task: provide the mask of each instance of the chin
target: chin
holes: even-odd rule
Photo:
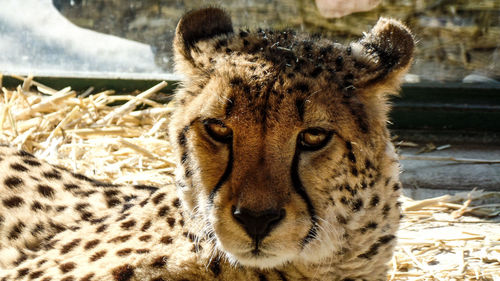
[[[225,251],[226,255],[231,263],[238,264],[248,267],[252,267],[262,269],[269,269],[278,267],[290,261],[291,256],[285,255],[279,255],[267,253],[263,251],[256,253],[253,251],[242,252],[235,254]]]
[[[290,262],[299,255],[299,250],[292,247],[285,247],[283,241],[263,241],[258,250],[255,250],[249,241],[246,243],[242,241],[238,241],[235,239],[225,239],[216,235],[217,237],[217,246],[225,255],[228,260],[231,264],[262,269],[266,269],[275,268]]]

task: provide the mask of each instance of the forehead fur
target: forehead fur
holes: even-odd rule
[[[226,115],[239,107],[260,122],[286,107],[289,112],[286,117],[294,116],[301,120],[309,107],[322,107],[316,115],[337,114],[331,110],[343,110],[355,117],[361,130],[366,131],[367,126],[365,119],[375,119],[384,124],[387,107],[383,93],[394,92],[399,86],[400,78],[406,71],[411,63],[414,45],[412,35],[405,26],[394,20],[382,19],[360,40],[347,45],[342,45],[320,37],[297,33],[291,30],[235,30],[229,28],[228,17],[223,11],[217,10],[221,15],[221,23],[214,16],[205,17],[204,28],[207,34],[191,33],[184,34],[182,30],[193,30],[204,14],[189,17],[181,20],[178,27],[175,42],[184,42],[189,39],[190,44],[175,44],[177,69],[188,77],[178,92],[178,100],[182,103],[190,102],[201,93],[214,92],[215,98],[202,97],[200,104],[212,104],[221,114],[225,111]],[[183,24],[190,27],[183,29]],[[224,28],[217,27],[220,23]]]
[[[328,87],[337,91],[351,91],[356,77],[354,72],[361,74],[370,70],[370,66],[362,61],[354,61],[352,48],[340,45],[324,39],[312,38],[302,34],[297,35],[294,31],[288,30],[283,31],[263,30],[252,31],[242,30],[234,34],[223,36],[206,41],[199,42],[196,49],[192,49],[192,56],[195,61],[195,67],[199,68],[207,78],[212,74],[234,75],[231,84],[238,84],[245,83],[262,87],[266,84],[278,81],[284,84],[288,80],[294,80],[294,84],[289,86],[301,92],[310,92],[308,81],[313,80],[317,83],[326,82]],[[294,89],[284,89],[289,92]]]

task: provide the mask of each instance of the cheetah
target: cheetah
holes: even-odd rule
[[[228,13],[218,8],[206,8],[186,13],[178,23],[174,43],[176,70],[185,76],[174,97],[175,107],[168,133],[176,154],[175,184],[160,186],[109,184],[48,164],[28,153],[7,147],[0,147],[0,267],[0,280],[62,280],[67,281],[112,280],[117,281],[140,280],[386,280],[388,262],[392,255],[400,217],[398,198],[401,187],[398,177],[399,165],[387,128],[388,94],[396,93],[402,76],[411,65],[414,48],[414,38],[405,26],[396,20],[381,18],[373,28],[358,41],[345,45],[288,30],[234,30]]]

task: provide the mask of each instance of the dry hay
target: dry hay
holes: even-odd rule
[[[171,161],[171,148],[165,131],[172,108],[147,99],[167,85],[165,81],[136,96],[124,95],[114,95],[114,91],[105,91],[90,95],[77,97],[75,92],[69,87],[57,91],[34,82],[31,78],[27,79],[13,91],[2,88],[3,93],[0,97],[0,143],[8,144],[29,151],[51,163],[56,164],[97,179],[117,183],[154,184],[171,183],[174,165]],[[149,108],[142,110],[135,110],[138,104],[148,104]],[[124,105],[112,107],[108,104],[125,101]]]
[[[111,91],[105,91],[91,95],[77,95],[68,87],[58,91],[35,82],[29,77],[23,79],[23,83],[13,90],[2,89],[0,96],[0,142],[25,149],[50,162],[101,180],[117,183],[139,183],[159,185],[172,182],[173,163],[171,159],[172,153],[166,131],[172,107],[151,101],[147,98],[164,87],[164,82],[136,96],[116,95]],[[500,192],[473,191],[469,193],[450,195],[418,201],[403,197],[404,216],[399,235],[399,243],[391,263],[392,269],[387,280],[500,280]],[[112,107],[108,104],[118,101],[126,101],[124,105]],[[149,109],[135,110],[138,104],[150,105]]]
[[[403,196],[403,207],[404,217],[398,235],[398,246],[392,261],[393,270],[390,276],[390,280],[500,280],[500,192],[487,192],[474,190],[470,192],[465,192],[417,201]]]

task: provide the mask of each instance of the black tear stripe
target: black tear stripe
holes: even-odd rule
[[[222,186],[228,179],[232,171],[233,163],[233,147],[232,142],[229,142],[228,145],[229,152],[227,165],[223,174],[215,186],[211,191],[209,195],[209,204],[212,205],[215,197],[217,193]]]
[[[297,148],[292,162],[291,172],[292,182],[295,190],[304,201],[306,203],[308,212],[311,218],[312,224],[311,228],[310,228],[308,233],[302,242],[302,247],[308,244],[317,234],[318,224],[315,210],[313,206],[310,198],[306,192],[303,186],[298,173],[298,165],[300,154],[299,150]]]

